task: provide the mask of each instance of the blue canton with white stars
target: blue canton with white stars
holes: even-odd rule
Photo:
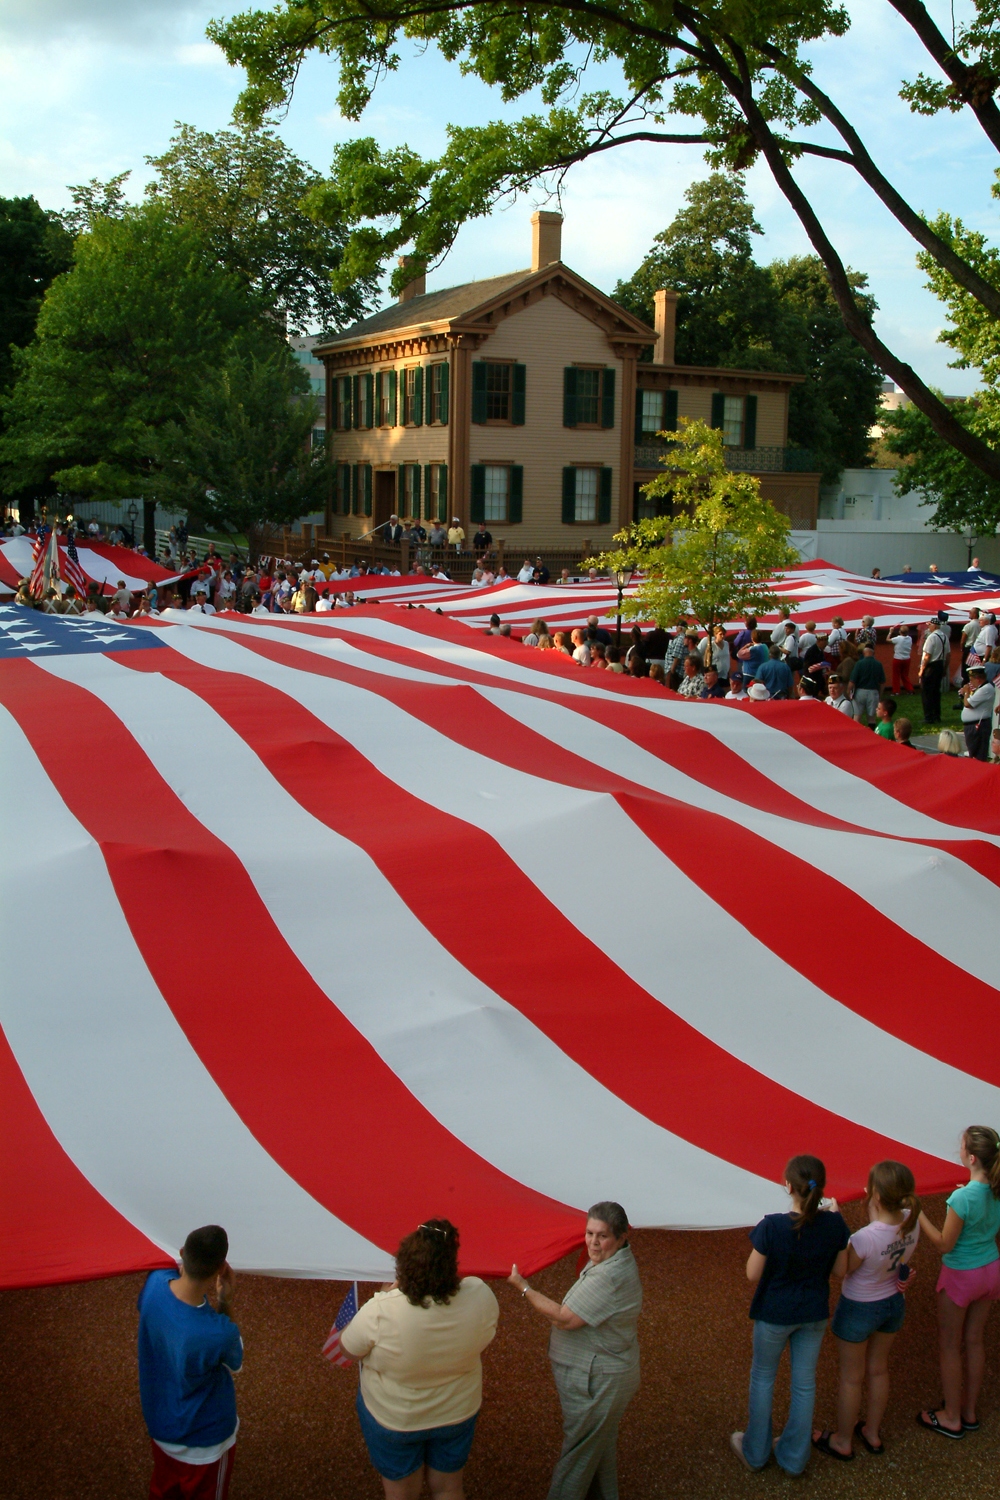
[[[155,630],[122,624],[106,616],[99,619],[46,614],[20,606],[0,606],[0,659],[19,658],[42,658],[55,655],[89,654],[161,647],[166,645]]]

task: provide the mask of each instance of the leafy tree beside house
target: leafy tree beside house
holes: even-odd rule
[[[637,521],[614,538],[621,545],[595,559],[595,564],[612,572],[622,567],[641,571],[643,579],[634,595],[624,600],[622,614],[628,618],[653,619],[663,628],[670,628],[680,615],[690,616],[711,631],[716,624],[774,605],[770,585],[776,573],[799,559],[787,540],[791,522],[761,495],[759,483],[751,474],[729,472],[725,464],[721,433],[702,422],[681,419],[677,442],[664,460],[665,472],[645,487],[646,493],[669,499],[673,509],[673,519],[654,518]]]
[[[15,353],[16,384],[3,405],[6,430],[0,441],[0,459],[7,487],[41,482],[48,477],[70,492],[115,498],[143,497],[146,541],[149,546],[156,500],[161,491],[165,432],[185,419],[209,375],[234,356],[286,364],[290,389],[297,377],[303,392],[309,385],[274,320],[244,285],[220,266],[192,226],[173,223],[161,205],[127,209],[120,218],[98,217],[76,241],[73,268],[54,282],[43,300],[32,345]]]
[[[719,172],[688,188],[683,206],[667,229],[656,236],[652,249],[631,278],[617,284],[612,296],[631,312],[653,324],[653,298],[658,287],[669,286],[678,292],[676,355],[678,363],[798,373],[807,377],[789,393],[789,442],[812,451],[825,480],[833,481],[844,467],[865,466],[870,460],[869,430],[878,418],[882,371],[845,330],[821,262],[815,257],[798,257],[761,266],[754,261],[752,237],[762,233],[739,174]],[[865,276],[848,271],[856,295],[871,316],[876,303],[865,291]]]

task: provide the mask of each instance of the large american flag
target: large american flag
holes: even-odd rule
[[[146,626],[37,614],[0,609],[0,732],[7,793],[1,800],[0,1140],[5,1197],[0,1286],[55,1282],[167,1264],[193,1223],[223,1222],[237,1268],[345,1280],[389,1280],[398,1239],[429,1216],[445,1214],[461,1228],[463,1271],[499,1277],[516,1261],[528,1274],[579,1245],[587,1205],[615,1197],[638,1226],[715,1227],[746,1224],[786,1204],[780,1178],[791,1153],[818,1152],[837,1197],[858,1196],[874,1161],[907,1161],[925,1192],[954,1185],[958,1134],[971,1120],[1000,1121],[996,916],[1000,863],[1000,778],[995,767],[899,748],[816,703],[695,703],[458,626],[427,612],[372,607],[316,620],[172,615]],[[48,922],[47,975],[72,974],[72,982],[39,982],[39,914]]]

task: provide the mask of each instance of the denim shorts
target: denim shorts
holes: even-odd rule
[[[426,1465],[441,1473],[454,1473],[464,1468],[471,1450],[478,1413],[460,1423],[428,1429],[402,1432],[388,1429],[379,1424],[366,1407],[359,1387],[356,1400],[356,1407],[362,1432],[372,1464],[380,1475],[386,1480],[402,1480]]]
[[[897,1292],[890,1297],[874,1301],[855,1301],[841,1294],[830,1329],[837,1338],[849,1343],[863,1343],[874,1333],[896,1334],[901,1328],[905,1317],[906,1305],[903,1293]]]

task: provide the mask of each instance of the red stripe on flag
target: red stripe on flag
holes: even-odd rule
[[[518,1251],[536,1268],[551,1263],[580,1243],[580,1213],[512,1180],[454,1137],[416,1099],[317,985],[281,936],[239,859],[188,811],[114,714],[96,696],[27,662],[9,661],[0,674],[0,698],[21,725],[42,765],[71,811],[99,844],[131,931],[154,980],[203,1063],[262,1146],[317,1200],[367,1238],[389,1250],[427,1214],[443,1210],[462,1227],[462,1268],[486,1275],[505,1274]],[[221,943],[253,966],[240,983],[214,987],[208,998],[199,964],[178,964],[165,934],[181,932],[192,953],[213,953]],[[114,767],[114,788],[110,794],[91,773],[94,762]],[[66,722],[76,726],[72,744],[63,732]],[[82,760],[75,747],[82,740],[89,748]],[[358,1151],[358,1131],[363,1129],[365,1150]]]
[[[287,695],[247,677],[200,666],[169,653],[131,651],[118,659],[132,669],[159,672],[200,697],[241,736],[280,784],[312,815],[365,850],[421,922],[460,963],[513,1006],[607,1088],[658,1124],[714,1154],[764,1177],[779,1180],[790,1151],[801,1141],[836,1165],[829,1185],[838,1196],[856,1196],[872,1161],[904,1153],[927,1192],[951,1182],[954,1166],[839,1117],[767,1078],[703,1036],[643,990],[559,911],[488,834],[418,799],[377,770],[348,742]],[[683,839],[707,841],[723,872],[742,890],[728,850],[730,823],[644,792],[663,804],[666,815],[687,814]],[[517,913],[516,941],[505,946],[502,963],[482,944],[479,922],[483,909]],[[472,702],[458,690],[392,683],[448,710],[462,697],[472,715],[488,707],[477,694]],[[337,678],[350,670],[310,657],[308,670]],[[607,1025],[608,996],[614,996],[615,1026]],[[534,773],[544,763],[536,747],[530,756]],[[522,728],[504,719],[504,734]],[[668,853],[682,866],[682,848]],[[284,648],[258,645],[263,655]]]
[[[1000,1036],[985,1035],[971,1057],[965,1041],[940,1009],[940,993],[960,993],[989,1015],[1000,1000],[997,990],[959,967],[895,923],[834,877],[722,814],[705,811],[632,782],[570,752],[503,713],[482,696],[374,674],[273,643],[252,642],[257,653],[301,671],[350,683],[385,699],[460,745],[532,776],[613,796],[648,838],[723,910],[765,944],[778,958],[842,1004],[912,1046],[991,1083],[1000,1083]],[[850,931],[860,932],[872,954],[892,953],[894,964],[925,977],[919,991],[884,983],[875,963],[870,978],[861,978],[857,964],[833,965],[820,944],[803,942],[779,903],[747,900],[748,891],[808,890],[817,911],[835,911]],[[209,675],[189,681],[182,666],[167,673],[204,696],[204,684],[217,700],[211,705],[226,716],[231,704],[210,686],[222,673],[195,668]],[[289,709],[259,705],[257,713],[282,720]],[[989,864],[997,850],[973,843]],[[919,842],[960,853],[965,846]],[[256,733],[241,717],[240,731],[245,738]],[[317,722],[310,717],[306,741],[316,734]],[[729,794],[726,780],[713,781],[716,790]],[[122,653],[121,660],[132,666],[136,653]],[[708,757],[714,740],[702,735]],[[363,826],[369,821],[362,812],[356,821]],[[386,796],[381,788],[363,795]],[[662,739],[673,740],[668,728]]]
[[[86,1179],[61,1146],[41,1112],[21,1072],[5,1035],[0,1029],[0,1134],[4,1156],[0,1182],[0,1287],[9,1288],[62,1284],[172,1266],[174,1262],[113,1207]]]

